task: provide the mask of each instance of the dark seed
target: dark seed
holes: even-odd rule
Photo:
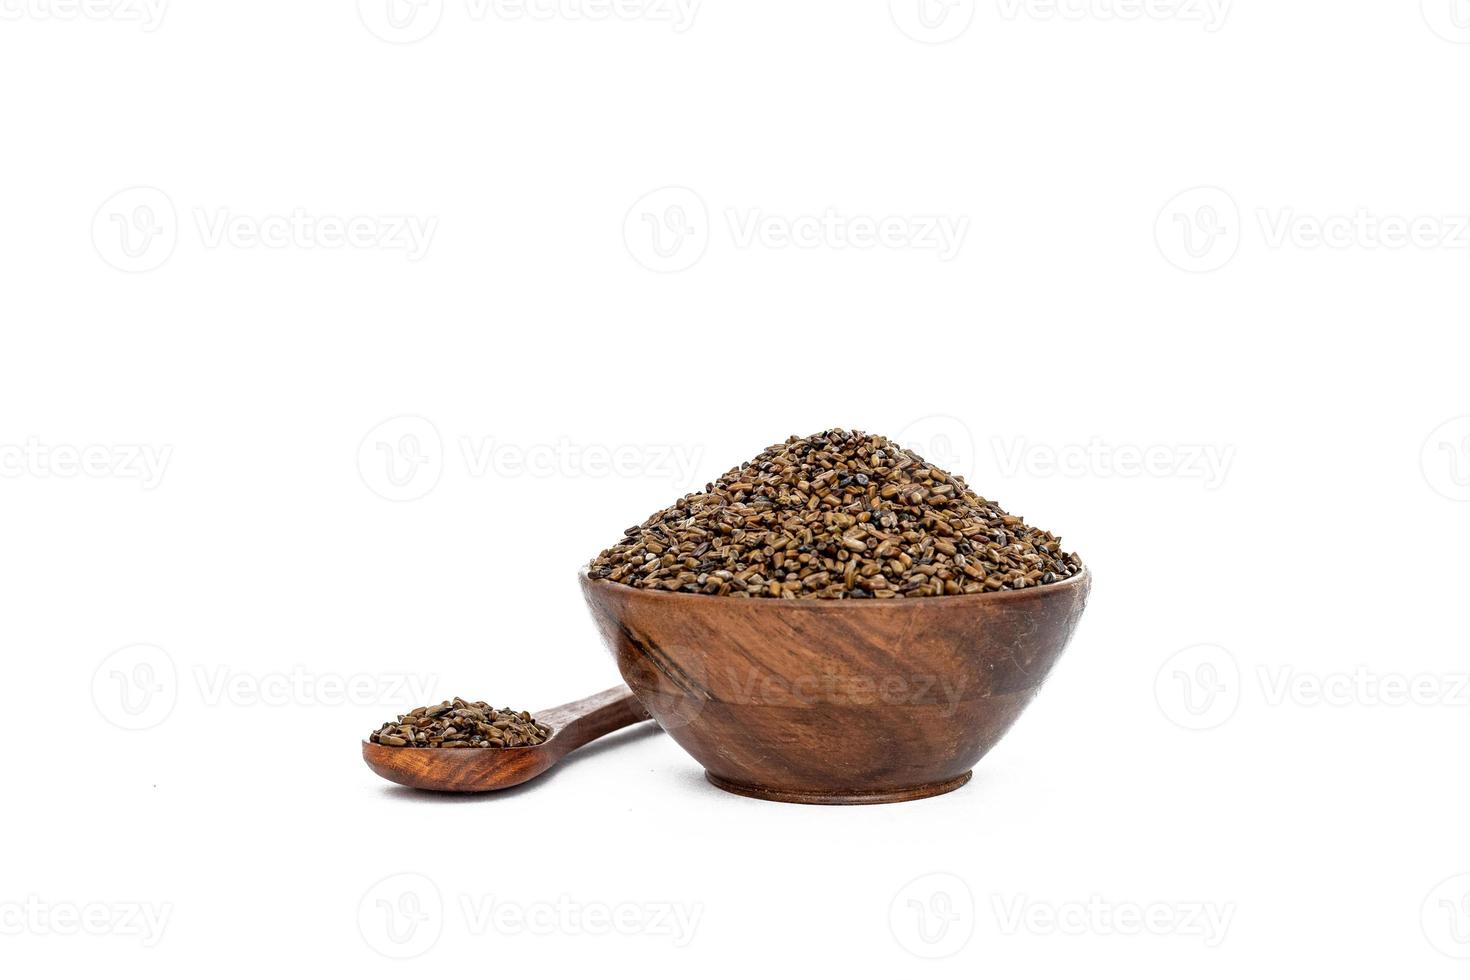
[[[961,595],[1023,588],[1064,580],[1081,571],[1080,559],[1063,551],[1057,536],[1032,527],[970,490],[962,478],[948,474],[883,437],[835,428],[803,439],[793,436],[653,516],[591,562],[590,576],[638,588],[750,598],[801,599],[850,599]]]
[[[546,741],[550,729],[535,722],[529,713],[506,708],[497,710],[484,702],[469,702],[456,698],[435,706],[418,708],[380,727],[369,739],[376,743],[395,747],[444,748],[505,747],[509,745],[536,745]]]

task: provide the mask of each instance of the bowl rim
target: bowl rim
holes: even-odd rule
[[[956,605],[961,601],[995,603],[1022,601],[1030,597],[1047,595],[1076,590],[1085,584],[1090,585],[1090,566],[1084,563],[1076,574],[1057,582],[1022,589],[985,592],[964,595],[905,598],[828,599],[807,598],[788,600],[722,596],[642,588],[591,577],[589,561],[579,568],[578,575],[583,585],[618,592],[637,594],[652,601],[679,601],[724,602],[739,601],[767,604],[780,609],[819,609],[837,611],[853,608],[886,607],[912,608],[937,603]]]

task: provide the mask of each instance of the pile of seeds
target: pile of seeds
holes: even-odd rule
[[[459,698],[434,705],[416,708],[392,722],[385,723],[369,737],[371,742],[394,747],[447,748],[500,748],[537,745],[545,741],[551,732],[547,727],[537,723],[527,711],[517,712],[509,708],[495,709],[483,701],[469,702]]]
[[[1063,580],[1081,571],[1081,559],[1062,550],[1060,537],[1032,527],[970,490],[963,479],[947,473],[882,437],[836,428],[804,438],[791,437],[626,531],[623,540],[591,562],[590,577],[642,588],[737,597],[844,599],[948,596],[1029,588]]]

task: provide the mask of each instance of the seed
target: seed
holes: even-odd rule
[[[1059,537],[1035,528],[970,490],[962,478],[947,473],[883,437],[834,428],[802,439],[793,436],[625,532],[623,540],[591,561],[589,576],[634,587],[745,598],[853,599],[962,595],[1024,588],[1069,578],[1082,570],[1080,558],[1062,550]]]
[[[502,747],[540,744],[548,738],[551,729],[536,722],[528,712],[505,708],[497,710],[484,702],[469,702],[457,698],[435,706],[416,708],[393,722],[386,723],[369,737],[372,742],[393,747],[438,748]]]

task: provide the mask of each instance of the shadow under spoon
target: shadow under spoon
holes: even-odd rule
[[[603,736],[651,717],[626,686],[621,685],[595,695],[534,714],[535,720],[551,729],[551,735],[540,745],[505,748],[429,748],[395,747],[362,741],[362,755],[368,767],[387,780],[416,789],[466,793],[494,791],[514,786],[539,776],[575,749]]]

